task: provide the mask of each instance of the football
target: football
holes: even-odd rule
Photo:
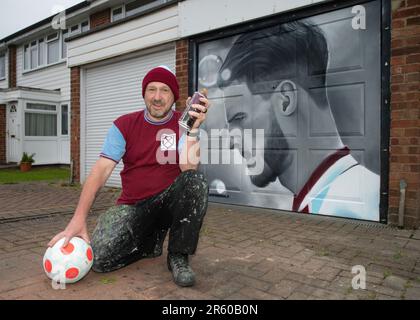
[[[78,237],[73,237],[66,247],[62,248],[65,239],[63,238],[58,241],[53,247],[49,247],[46,251],[43,258],[43,267],[47,276],[58,283],[74,283],[80,280],[88,273],[92,266],[93,262],[93,252],[91,246],[82,239]]]

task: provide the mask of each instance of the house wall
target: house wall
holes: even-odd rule
[[[70,147],[70,160],[73,165],[72,180],[80,183],[80,67],[72,67],[71,70],[71,101],[72,109],[70,123],[71,130]]]
[[[268,0],[264,0],[263,4],[259,1],[249,1],[245,3],[243,0],[216,0],[212,1],[204,0],[187,0],[179,3],[179,13],[180,11],[179,23],[180,37],[187,37],[193,35],[218,29],[247,21],[250,21],[275,14],[280,13],[318,3],[325,2],[325,0]]]
[[[180,97],[176,105],[176,110],[181,111],[185,108],[185,102],[188,97],[188,40],[184,39],[176,41],[176,74],[179,84],[180,92]]]
[[[23,73],[23,46],[19,46],[17,49],[17,57],[16,61],[17,69],[17,86],[21,86],[46,89],[51,90],[60,89],[62,101],[70,101],[70,71],[67,67],[65,61],[58,64],[40,69]]]
[[[111,9],[109,8],[102,11],[95,13],[90,16],[90,28],[93,29],[99,26],[103,25],[107,23],[110,23],[111,19]]]
[[[8,54],[9,52],[8,59],[8,66],[9,64],[8,73],[8,84],[9,88],[11,88],[16,87],[17,83],[17,52],[15,44],[8,47]]]
[[[71,67],[100,61],[155,46],[179,39],[178,32],[178,6],[174,5],[152,13],[140,18],[128,21],[109,28],[69,41],[68,46],[68,66]]]
[[[4,104],[0,105],[0,164],[5,163],[6,161],[6,106],[7,105]]]
[[[4,80],[0,80],[0,88],[8,88],[8,81],[9,67],[8,69],[9,63],[8,64],[9,59],[8,55],[9,55],[8,51],[6,51],[5,58],[5,78]]]
[[[395,1],[396,5],[392,13],[391,49],[391,116],[389,194],[389,214],[390,222],[394,224],[398,223],[398,212],[400,197],[400,182],[403,178],[407,184],[405,204],[405,225],[411,227],[420,227],[420,221],[420,100],[420,6],[420,0],[407,0],[403,1]]]

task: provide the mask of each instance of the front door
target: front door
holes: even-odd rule
[[[18,115],[18,108],[17,103],[12,103],[8,105],[7,114],[8,119],[7,136],[7,162],[19,162],[19,147],[21,139],[20,134],[20,127]]]

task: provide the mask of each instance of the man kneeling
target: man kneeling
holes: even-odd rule
[[[199,233],[207,209],[208,193],[208,185],[203,175],[197,171],[199,152],[198,136],[199,126],[204,122],[209,102],[205,97],[201,99],[204,105],[193,105],[202,112],[189,112],[196,120],[191,131],[180,136],[178,122],[181,113],[172,110],[172,105],[179,99],[179,85],[175,76],[166,66],[159,66],[149,71],[144,78],[142,84],[142,93],[147,109],[120,116],[113,124],[109,130],[99,158],[86,180],[75,213],[64,231],[56,235],[47,245],[52,246],[61,238],[65,237],[64,248],[72,237],[78,236],[90,243],[86,219],[98,191],[103,187],[117,164],[122,159],[125,166],[121,172],[122,191],[116,205],[100,216],[92,237],[91,243],[94,253],[94,261],[92,269],[97,272],[107,272],[116,270],[140,259],[161,256],[164,239],[169,229],[168,253],[167,262],[175,283],[181,286],[192,286],[195,282],[195,275],[189,264],[188,257],[195,253],[199,238]],[[163,163],[162,158],[175,160]]]

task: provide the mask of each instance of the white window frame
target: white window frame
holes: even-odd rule
[[[124,19],[126,15],[125,12],[125,5],[122,5],[114,7],[111,9],[111,22],[120,21],[118,20]],[[122,17],[119,19],[115,20],[114,18],[113,11],[118,9],[122,9]]]
[[[49,140],[52,138],[56,138],[60,137],[59,130],[61,130],[59,126],[61,122],[61,117],[59,117],[61,110],[59,112],[57,103],[46,102],[36,101],[26,101],[25,103],[23,119],[26,121],[26,113],[47,114],[51,114],[56,115],[56,135],[54,136],[27,136],[26,133],[26,125],[25,121],[24,124],[23,133],[25,138],[34,138],[38,140],[42,140],[44,139]],[[37,105],[43,105],[54,106],[56,111],[50,110],[32,109],[28,109],[28,104]]]
[[[60,46],[60,50],[61,56],[60,54],[60,59],[67,59],[67,54],[65,58],[63,55],[64,55],[64,47],[65,39],[69,37],[70,37],[69,29],[68,28],[64,30],[61,30]],[[64,31],[68,35],[65,37]]]
[[[69,137],[70,133],[70,103],[61,103],[60,106],[60,136],[63,137]],[[63,106],[67,106],[67,134],[63,134],[63,129],[62,122],[63,112],[62,114],[63,108]]]
[[[42,67],[46,65],[47,63],[46,57],[47,47],[46,40],[44,36],[43,38],[39,38],[37,41],[38,47],[38,67]],[[41,50],[41,46],[40,43],[43,42],[44,44],[44,50]],[[43,59],[43,63],[41,64],[40,58],[42,57]]]
[[[48,65],[52,65],[60,62],[62,56],[61,51],[61,36],[62,32],[58,31],[55,31],[56,35],[54,38],[50,39],[48,39],[49,36],[53,34],[54,33],[48,33],[50,34],[46,35],[46,64]],[[56,41],[58,41],[58,60],[54,62],[49,63],[49,55],[48,44]]]
[[[113,22],[118,21],[127,17],[127,12],[126,7],[127,3],[122,5],[121,5],[111,8],[111,22]],[[146,10],[165,3],[169,1],[167,0],[155,0],[156,4],[152,2],[144,5],[145,6],[144,10]],[[113,15],[113,11],[121,8],[122,8],[122,17],[119,19],[115,20]],[[142,10],[139,11],[132,15],[134,15],[142,11]],[[134,0],[133,1],[129,1],[132,2],[136,0]]]
[[[2,52],[4,53],[0,53],[0,57],[3,57],[4,61],[4,76],[1,76],[0,74],[0,81],[5,80],[6,78],[6,52]]]
[[[35,69],[38,68],[39,58],[39,49],[38,40],[35,40],[31,42],[29,46],[29,65],[31,69]],[[33,58],[32,53],[35,49],[36,51],[36,55],[34,59]],[[34,63],[33,59],[34,61],[35,59],[35,67],[31,67]]]
[[[80,24],[80,29],[81,33],[86,32],[90,30],[90,19],[86,19],[88,20],[81,21]],[[82,30],[82,24],[85,22],[87,22],[87,26],[89,28],[85,31]]]
[[[25,71],[30,70],[30,43],[23,45],[23,68]],[[28,48],[29,55],[29,59],[28,61],[28,57],[26,57],[25,49],[26,47]],[[28,64],[28,67],[25,65]]]
[[[30,41],[26,43],[22,46],[23,53],[22,55],[23,73],[29,72],[62,63],[67,60],[67,56],[63,58],[63,47],[64,37],[63,30],[58,30],[49,33],[42,37],[39,37],[35,40]],[[48,43],[52,42],[55,41],[59,41],[58,56],[58,61],[50,63],[48,63]],[[66,29],[68,33],[68,37],[78,34],[82,33],[82,24],[87,22],[88,30],[90,30],[90,23],[89,19],[87,19],[72,25]],[[37,62],[37,67],[31,69],[31,44],[36,41],[38,47]],[[25,47],[28,46],[29,57],[28,66],[26,69],[25,65],[26,60],[25,53]],[[44,43],[44,50],[41,50],[39,43],[39,39],[43,39]],[[43,65],[40,64],[40,54],[43,54]],[[48,39],[48,37],[56,32],[56,36],[54,38]],[[71,32],[71,30],[74,26],[78,27],[76,31]]]

